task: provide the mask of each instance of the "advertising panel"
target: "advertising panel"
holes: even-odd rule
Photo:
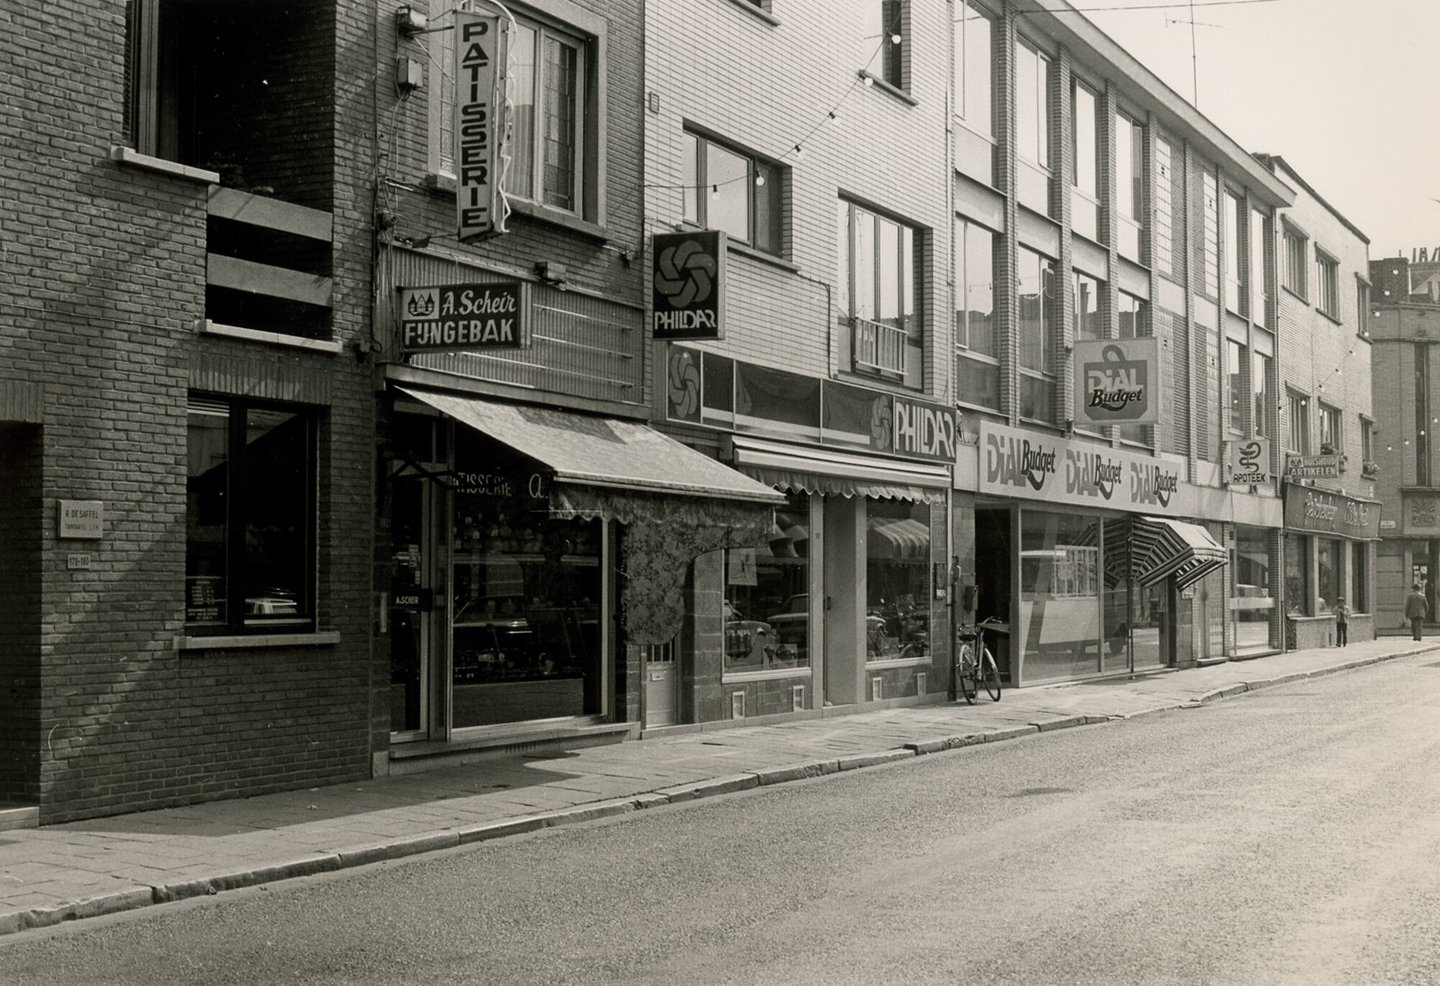
[[[507,24],[498,14],[482,14],[456,9],[454,33],[455,52],[454,137],[457,237],[461,242],[506,231],[504,223],[507,209],[501,190],[501,146]]]
[[[1269,483],[1272,478],[1269,471],[1270,453],[1269,440],[1264,438],[1254,438],[1245,440],[1232,441],[1228,443],[1226,484],[1261,485]]]
[[[1291,454],[1286,456],[1286,478],[1293,479],[1339,478],[1340,473],[1340,456],[1335,454],[1303,455]]]
[[[657,340],[715,339],[724,338],[726,256],[727,252],[726,235],[720,230],[694,230],[675,233],[656,233],[652,239],[652,337]]]
[[[1188,516],[1192,510],[1193,490],[1181,479],[1182,467],[1163,459],[1129,453],[1098,444],[1077,441],[987,422],[981,423],[979,492],[1064,504],[1173,516]]]
[[[517,280],[493,283],[446,285],[402,289],[399,320],[400,346],[403,353],[522,348],[528,344],[529,312],[529,284]]]
[[[1074,420],[1077,426],[1130,425],[1155,424],[1159,417],[1160,396],[1159,341],[1153,337],[1121,339],[1081,340],[1074,343]]]
[[[1308,487],[1286,486],[1284,497],[1286,530],[1325,534],[1336,534],[1355,539],[1375,539],[1379,537],[1380,525],[1380,505],[1375,502],[1362,500],[1341,494],[1323,491]]]

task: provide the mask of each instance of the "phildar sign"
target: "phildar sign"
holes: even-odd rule
[[[522,348],[528,344],[530,298],[529,285],[523,282],[506,281],[493,283],[448,285],[402,289],[400,309],[400,345],[403,353]]]
[[[1130,425],[1155,424],[1159,417],[1159,342],[1153,337],[1123,339],[1079,340],[1074,345],[1075,400],[1074,419],[1077,426]]]
[[[695,230],[685,232],[654,234],[652,241],[652,337],[657,340],[718,339],[724,337],[724,316],[727,243],[725,234],[718,230]]]
[[[917,458],[949,463],[955,462],[957,418],[954,408],[920,401],[895,395],[893,399],[893,425],[892,448],[897,453]]]
[[[498,15],[454,11],[455,73],[454,144],[456,181],[457,237],[460,241],[506,232],[504,222],[508,210],[501,191],[500,144],[508,26]]]

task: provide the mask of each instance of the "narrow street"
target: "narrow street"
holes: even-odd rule
[[[9,983],[798,983],[1419,983],[1440,981],[1440,820],[1440,777],[1435,772],[1440,673],[1434,654],[1273,688],[1222,703],[925,757],[912,762],[740,794],[360,870],[24,934],[0,942],[0,978]]]

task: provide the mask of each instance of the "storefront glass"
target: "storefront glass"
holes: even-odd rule
[[[1131,618],[1130,581],[1128,577],[1131,562],[1129,549],[1128,522],[1124,520],[1098,520],[1093,523],[1103,530],[1104,557],[1103,566],[1103,607],[1104,647],[1102,651],[1103,671],[1116,672],[1130,670],[1130,641],[1132,630],[1139,630],[1143,637],[1143,629],[1134,625]]]
[[[1023,677],[1027,681],[1076,676],[1098,671],[1101,634],[1101,617],[1099,547],[1094,541],[1094,521],[1079,515],[1023,510],[1021,528],[1021,596],[1018,633],[1023,647]]]
[[[1352,583],[1349,603],[1353,612],[1362,613],[1372,613],[1371,592],[1368,561],[1369,547],[1368,542],[1354,542],[1352,546]]]
[[[868,499],[867,504],[866,570],[867,586],[865,637],[867,662],[922,657],[929,653],[930,548],[930,505],[911,501]]]
[[[1309,607],[1313,606],[1312,594],[1309,575],[1308,552],[1309,538],[1296,535],[1285,535],[1285,565],[1287,613],[1292,616],[1302,616],[1308,614]]]
[[[1270,617],[1275,605],[1270,582],[1269,532],[1261,528],[1236,526],[1232,607],[1236,654],[1251,653],[1270,649]]]
[[[767,548],[730,549],[726,552],[725,635],[724,671],[730,673],[809,667],[810,660],[809,553],[809,500],[804,494],[792,494],[786,507],[777,511],[771,539]]]
[[[602,713],[602,644],[600,627],[602,521],[560,520],[549,517],[546,501],[496,495],[495,485],[482,484],[460,487],[454,493],[453,554],[450,578],[452,598],[452,722],[453,728]]]
[[[1344,594],[1340,591],[1343,542],[1330,539],[1315,538],[1317,565],[1317,594],[1314,604],[1316,608],[1313,615],[1323,615],[1329,612],[1337,596]]]

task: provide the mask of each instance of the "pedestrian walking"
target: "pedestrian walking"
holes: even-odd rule
[[[1347,640],[1348,619],[1351,611],[1343,596],[1338,596],[1332,609],[1336,622],[1336,638],[1337,646],[1342,647],[1346,646]]]
[[[1422,639],[1422,624],[1428,613],[1428,603],[1421,589],[1421,585],[1417,582],[1412,585],[1412,592],[1407,598],[1404,610],[1405,617],[1410,621],[1413,640],[1418,641]]]

